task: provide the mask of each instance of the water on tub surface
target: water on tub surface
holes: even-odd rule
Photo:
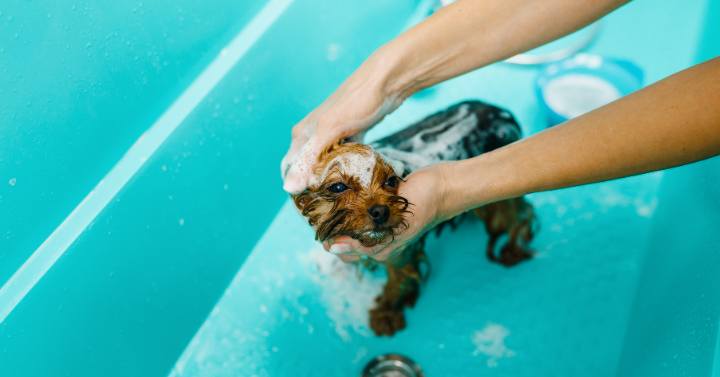
[[[377,338],[367,327],[367,310],[384,282],[382,273],[360,275],[312,243],[312,232],[289,204],[285,206],[174,368],[173,376],[357,376],[367,361],[380,354],[398,351],[411,357],[421,365],[428,376],[471,375],[482,370],[483,375],[611,375],[617,364],[639,265],[654,209],[659,173],[604,184],[533,195],[531,199],[539,211],[542,229],[534,244],[538,253],[535,259],[510,269],[488,262],[484,256],[486,236],[481,223],[465,223],[456,231],[430,240],[427,247],[434,272],[424,286],[417,306],[407,312],[408,327],[393,338]]]

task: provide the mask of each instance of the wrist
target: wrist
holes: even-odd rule
[[[394,99],[403,101],[410,96],[415,93],[418,89],[414,84],[410,70],[407,66],[406,59],[407,55],[403,46],[402,41],[395,40],[377,49],[366,62],[371,66],[379,80],[379,87],[382,94],[386,99]]]
[[[472,209],[477,208],[486,204],[513,197],[520,196],[524,193],[519,189],[522,183],[518,176],[513,172],[512,163],[508,161],[504,153],[499,153],[495,151],[471,159],[451,162],[441,165],[439,170],[442,194],[439,207],[440,216],[446,220]]]
[[[459,197],[458,188],[453,184],[452,171],[457,162],[445,162],[432,166],[436,176],[438,196],[436,212],[436,218],[438,222],[441,222],[450,219],[464,211],[458,211],[458,201]]]

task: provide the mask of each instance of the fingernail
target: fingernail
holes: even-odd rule
[[[330,248],[329,252],[336,255],[349,254],[352,250],[352,248],[347,244],[335,244],[330,247]]]

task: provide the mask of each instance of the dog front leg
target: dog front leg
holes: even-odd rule
[[[422,243],[418,241],[418,244],[403,252],[402,260],[386,263],[388,279],[381,295],[376,298],[376,306],[370,310],[370,326],[376,335],[380,336],[384,335],[391,336],[406,326],[404,311],[405,307],[414,307],[420,292],[420,284],[423,279],[420,266],[428,261],[422,249]]]

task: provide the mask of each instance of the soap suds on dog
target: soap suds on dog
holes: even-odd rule
[[[363,187],[368,188],[372,180],[373,173],[377,159],[376,154],[346,153],[336,157],[327,164],[324,171],[321,175],[319,181],[320,182],[324,181],[330,172],[332,167],[338,164],[340,165],[340,170],[344,175],[355,177]]]
[[[341,164],[343,173],[350,176],[356,177],[363,187],[369,187],[371,182],[376,162],[376,156],[373,154],[367,155],[356,153],[349,153],[341,156]]]
[[[478,127],[481,121],[468,104],[461,104],[452,115],[430,126],[421,127],[418,132],[409,135],[405,134],[399,135],[403,139],[383,139],[373,144],[376,150],[396,171],[402,170],[403,176],[424,167],[443,161],[461,160],[476,156],[483,152],[490,137],[501,140],[511,140],[520,138],[520,131],[509,113],[501,109],[495,109],[489,115],[485,115],[482,121],[491,123]],[[472,145],[469,149],[467,140]]]
[[[510,334],[509,330],[500,324],[492,323],[488,323],[482,330],[477,331],[473,334],[472,341],[475,346],[473,356],[483,355],[487,357],[487,366],[493,368],[498,365],[498,360],[515,356],[515,352],[506,346],[505,340]]]

